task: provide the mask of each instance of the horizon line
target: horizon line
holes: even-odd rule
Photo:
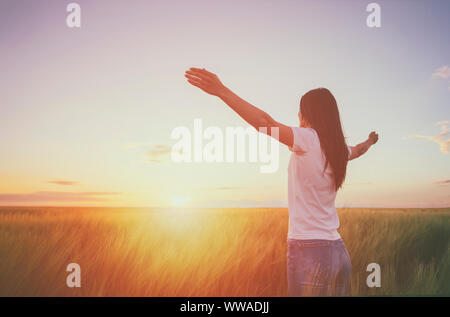
[[[113,209],[130,208],[138,209],[151,208],[179,209],[288,209],[288,206],[248,206],[244,207],[228,206],[172,206],[168,205],[164,206],[100,206],[95,206],[86,205],[82,206],[76,205],[0,205],[0,208],[9,208],[13,207],[18,208],[30,208],[28,207],[37,208],[109,208]],[[337,209],[352,209],[361,208],[384,209],[449,209],[450,205],[448,206],[392,206],[362,205],[357,206],[336,206]]]

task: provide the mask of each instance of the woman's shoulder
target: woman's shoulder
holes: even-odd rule
[[[312,144],[318,143],[319,142],[319,138],[318,134],[316,130],[310,127],[305,127],[307,128],[300,128],[303,129],[303,132],[307,137]]]
[[[289,149],[294,152],[304,153],[309,151],[319,146],[320,148],[320,144],[317,132],[313,128],[305,127],[292,127],[294,138],[293,147]]]
[[[312,128],[308,127],[291,127],[294,132],[295,133],[300,134],[304,137],[308,137],[312,138],[314,137],[318,137],[316,130]]]

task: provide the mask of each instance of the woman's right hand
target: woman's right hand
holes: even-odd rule
[[[185,72],[185,76],[190,84],[197,87],[201,89],[205,92],[212,95],[220,97],[226,92],[226,87],[222,83],[216,74],[210,72],[204,69],[194,68],[193,67]]]

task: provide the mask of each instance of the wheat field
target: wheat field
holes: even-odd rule
[[[286,239],[288,219],[288,209],[261,208],[249,209],[165,209],[42,207],[0,207],[0,296],[287,296],[286,263]],[[450,209],[357,209],[338,209],[341,222],[340,232],[347,246],[352,262],[351,296],[403,295],[450,295]],[[69,263],[78,263],[81,268],[81,288],[66,287],[66,268]],[[368,288],[366,267],[371,261],[381,265],[381,288]]]

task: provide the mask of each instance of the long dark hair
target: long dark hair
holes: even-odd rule
[[[327,88],[319,88],[310,91],[303,95],[300,102],[300,112],[303,119],[317,132],[320,142],[323,153],[324,152],[326,160],[324,171],[330,163],[334,176],[336,192],[342,185],[345,178],[348,159],[348,151],[342,128],[339,112],[335,98]]]

